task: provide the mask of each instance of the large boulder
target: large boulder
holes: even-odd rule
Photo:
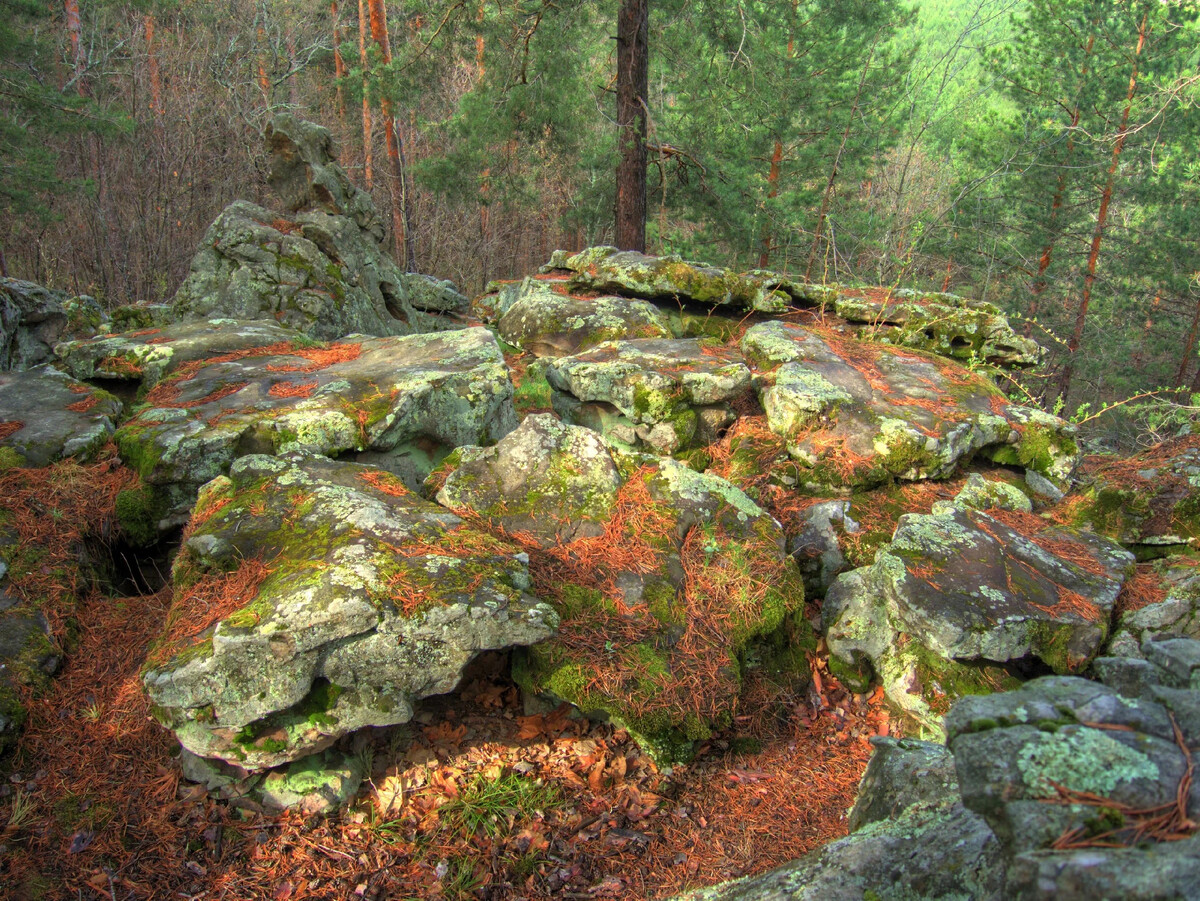
[[[63,292],[51,290],[35,283],[0,276],[0,371],[28,369],[52,360],[55,343],[69,337],[80,337],[95,333],[105,319],[103,311],[93,298],[86,296],[70,296]]]
[[[981,450],[1003,462],[1023,465],[1065,485],[1079,457],[1070,426],[1056,418],[1010,404],[989,380],[945,359],[771,320],[748,329],[741,343],[744,355],[757,371],[761,399],[770,429],[787,440],[789,456],[807,468],[806,480],[822,485],[872,486],[893,478],[914,479],[946,477],[963,461]]]
[[[610,340],[673,337],[666,315],[650,302],[610,296],[582,297],[552,290],[522,292],[498,320],[498,330],[504,341],[540,357],[563,357],[578,353]]]
[[[464,454],[462,471],[452,474],[439,498],[464,514],[478,515],[500,527],[519,526],[529,511],[541,506],[547,521],[525,540],[537,593],[555,605],[563,621],[558,636],[524,651],[514,663],[514,677],[531,698],[571,703],[588,715],[619,722],[662,762],[690,756],[694,744],[730,722],[741,690],[741,657],[753,643],[762,644],[761,656],[792,678],[807,671],[801,649],[810,633],[802,615],[804,592],[778,523],[731,484],[667,458],[621,454],[581,428],[552,426],[550,417],[537,417],[490,454]],[[619,478],[615,492],[612,483],[614,461]]]
[[[283,458],[254,455],[242,458],[201,492],[190,533],[175,564],[176,596],[166,631],[143,676],[157,716],[191,752],[259,770],[321,751],[339,737],[360,728],[407,722],[416,699],[453,690],[467,664],[481,651],[534,643],[552,635],[558,615],[529,593],[530,577],[519,548],[467,526],[460,518],[408,491],[398,479],[376,468],[298,454]]]
[[[552,261],[573,272],[570,281],[571,287],[675,303],[686,302],[714,307],[729,306],[741,309],[766,312],[782,312],[789,307],[792,297],[783,287],[788,280],[772,275],[741,275],[729,270],[683,260],[675,256],[655,257],[632,251],[621,251],[609,246],[598,246]]]
[[[752,374],[736,351],[697,339],[638,339],[607,342],[586,352],[555,360],[546,367],[546,378],[556,391],[553,400],[556,412],[566,420],[598,430],[608,438],[630,447],[645,447],[658,453],[668,454],[710,443],[736,418],[731,404],[749,392]]]
[[[1126,544],[1166,547],[1190,544],[1200,537],[1200,436],[1188,435],[1170,440],[1132,456],[1096,455],[1085,458],[1078,490],[1067,500],[1075,519]]]
[[[275,319],[316,339],[333,339],[356,333],[379,336],[404,335],[458,326],[439,317],[444,312],[464,312],[468,301],[449,285],[401,271],[382,246],[384,227],[369,195],[356,189],[332,156],[332,141],[326,129],[281,114],[266,128],[266,142],[272,161],[271,181],[288,209],[283,215],[240,200],[223,210],[205,235],[173,303],[180,318]]]
[[[1150,638],[1184,638],[1200,640],[1200,571],[1195,557],[1189,555],[1166,558],[1151,565],[1148,572],[1139,572],[1137,584],[1144,586],[1144,594],[1136,599],[1127,596],[1107,649],[1108,655],[1140,658],[1142,644]]]
[[[1007,896],[1022,899],[1135,899],[1194,898],[1200,881],[1200,836],[1195,831],[1200,808],[1200,787],[1192,779],[1200,736],[1200,681],[1189,677],[1200,658],[1198,641],[1147,642],[1143,677],[1134,691],[1068,677],[1049,677],[1030,682],[1017,692],[961,700],[947,717],[948,743],[953,752],[964,804],[984,818],[1008,853]]]
[[[22,604],[6,590],[5,574],[7,566],[0,558],[0,756],[14,744],[27,715],[21,692],[46,688],[50,676],[56,672],[62,660],[62,651],[51,635],[49,624],[42,612]]]
[[[123,459],[138,472],[148,487],[147,510],[164,528],[185,521],[200,485],[226,472],[232,460],[248,454],[302,451],[332,456],[357,453],[360,460],[396,470],[415,486],[453,447],[495,442],[518,425],[512,403],[513,388],[498,345],[487,329],[477,328],[423,335],[338,341],[325,346],[300,341],[232,352],[181,366],[147,395],[144,407],[116,433]]]
[[[839,290],[833,306],[838,316],[850,322],[864,325],[867,333],[878,340],[926,350],[940,355],[968,361],[975,360],[1006,368],[1025,368],[1037,366],[1044,350],[1033,340],[1016,333],[1001,310],[992,304],[947,293],[922,293],[899,289],[843,289]]]
[[[1038,517],[993,509],[988,513],[953,505],[932,515],[904,515],[890,545],[880,550],[873,565],[841,575],[826,595],[822,616],[833,663],[849,669],[866,664],[879,676],[888,698],[932,735],[940,734],[940,718],[957,696],[992,691],[1006,684],[1009,670],[1022,671],[1032,660],[1058,673],[1080,673],[1097,654],[1108,634],[1111,610],[1135,561],[1119,545],[1093,534],[1052,528]]]
[[[32,370],[0,372],[0,453],[7,462],[41,467],[64,457],[74,457],[82,461],[93,459],[112,435],[123,408],[119,400],[107,392],[76,380],[47,364]]]

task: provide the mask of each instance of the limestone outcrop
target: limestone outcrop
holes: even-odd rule
[[[235,201],[220,214],[205,235],[173,303],[175,316],[186,319],[274,319],[315,339],[330,340],[353,334],[384,336],[429,332],[459,324],[442,316],[464,312],[468,301],[449,284],[401,270],[383,249],[384,226],[369,195],[355,188],[334,158],[332,138],[326,129],[281,113],[266,129],[265,140],[272,162],[270,181],[286,208],[280,213],[243,201]]]

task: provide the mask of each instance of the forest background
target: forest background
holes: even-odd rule
[[[553,251],[612,242],[620,132],[616,119],[618,17],[639,3],[649,7],[646,124],[647,249],[744,269],[769,267],[809,281],[948,291],[998,304],[1050,350],[1048,368],[1005,387],[1077,417],[1110,441],[1144,439],[1168,411],[1190,413],[1200,390],[1200,3],[1173,0],[774,0],[360,0],[0,0],[0,263],[5,273],[118,304],[170,300],[211,220],[236,197],[268,203],[261,132],[270,115],[285,108],[332,129],[353,179],[370,187],[392,226],[396,257],[411,269],[453,279],[467,294],[537,268]],[[1116,416],[1090,417],[1133,398]]]

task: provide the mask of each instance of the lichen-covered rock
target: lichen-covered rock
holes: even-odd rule
[[[245,454],[303,452],[337,455],[370,451],[372,463],[399,471],[416,485],[445,454],[459,445],[493,443],[518,425],[512,403],[512,385],[498,345],[487,329],[475,328],[425,335],[340,341],[323,347],[305,343],[238,351],[182,366],[147,395],[145,407],[115,435],[123,458],[155,493],[156,516],[165,527],[185,520],[199,486],[226,471],[233,460]]]
[[[69,337],[81,337],[95,333],[106,318],[97,301],[87,296],[72,297],[63,292],[51,290],[35,283],[0,276],[0,371],[29,369],[52,360],[54,343]]]
[[[1161,597],[1137,609],[1125,610],[1121,613],[1106,652],[1113,656],[1140,658],[1142,645],[1147,639],[1177,637],[1200,640],[1200,570],[1191,556],[1170,557],[1155,563],[1150,577],[1158,580]]]
[[[369,194],[356,190],[332,156],[332,141],[326,129],[281,114],[266,129],[267,148],[272,158],[271,181],[289,210],[284,216],[241,200],[229,205],[208,229],[172,305],[180,318],[275,319],[314,338],[329,340],[356,333],[379,336],[411,334],[458,326],[434,313],[465,312],[466,298],[423,276],[402,272],[381,246],[384,228]]]
[[[959,798],[952,758],[943,746],[921,742],[874,739],[875,753],[860,786],[859,797],[850,816],[852,833],[769,873],[686,893],[673,901],[858,901],[884,899],[891,901],[1000,901],[1005,895],[1003,850],[982,817],[964,808]]]
[[[841,549],[841,537],[844,532],[856,533],[859,528],[849,514],[851,502],[842,498],[814,504],[803,511],[802,528],[789,541],[789,551],[797,563],[804,580],[806,595],[812,598],[824,597],[836,577],[849,568],[846,558]]]
[[[300,455],[283,458],[254,455],[243,458],[202,491],[191,531],[175,564],[176,594],[166,633],[142,677],[157,716],[194,754],[226,760],[253,771],[316,753],[352,730],[407,722],[416,699],[453,690],[465,666],[481,651],[535,643],[553,634],[558,615],[530,594],[529,572],[518,548],[468,527],[452,513],[407,491],[398,479],[376,468]]]
[[[468,509],[510,532],[521,532],[534,537],[546,546],[602,535],[623,480],[607,445],[597,433],[581,427],[562,424],[554,416],[542,414],[528,416],[519,427],[491,448],[469,447],[459,450],[458,463],[437,495],[438,502],[451,509]]]
[[[1007,878],[1009,897],[1028,899],[1149,899],[1194,897],[1200,874],[1200,841],[1194,821],[1200,809],[1200,790],[1186,775],[1196,765],[1200,693],[1177,678],[1175,659],[1200,658],[1200,642],[1179,640],[1163,643],[1157,655],[1165,658],[1136,693],[1125,694],[1101,684],[1070,677],[1050,677],[1031,681],[1016,692],[959,701],[946,720],[965,806],[984,817],[1011,857]]]
[[[695,339],[640,339],[604,343],[589,351],[556,360],[547,366],[546,377],[556,392],[553,399],[556,411],[566,420],[595,429],[611,439],[629,447],[644,446],[656,452],[668,454],[713,441],[736,417],[729,404],[746,393],[751,385],[751,372],[736,352]]]
[[[517,301],[498,319],[498,331],[505,342],[541,357],[564,357],[583,351],[609,340],[673,337],[665,315],[649,302],[609,296],[585,298],[549,290],[523,292]]]
[[[808,468],[807,479],[819,485],[873,486],[893,478],[914,479],[947,477],[962,461],[984,448],[999,447],[1021,456],[1021,463],[1061,479],[1070,474],[1060,458],[1075,454],[1074,442],[1062,436],[1067,425],[1056,419],[1052,428],[1010,404],[987,379],[946,360],[779,322],[773,321],[750,327],[742,341],[743,354],[756,367],[762,403],[770,430],[787,439],[789,456]],[[1023,451],[1031,440],[1037,441],[1041,453]]]
[[[5,590],[3,577],[6,566],[0,562],[0,755],[4,754],[15,742],[26,717],[26,713],[20,697],[20,686],[44,688],[61,663],[62,652],[52,638],[48,622],[42,613],[30,611],[27,606],[21,605]]]
[[[1200,436],[1189,435],[1168,441],[1129,457],[1091,455],[1086,458],[1079,478],[1080,486],[1067,500],[1075,519],[1123,543],[1165,546],[1190,544],[1200,537]]]
[[[62,458],[73,457],[85,461],[92,459],[110,438],[123,408],[119,400],[107,392],[78,381],[47,364],[32,370],[0,372],[0,449],[16,456],[16,462],[33,466],[43,466]]]
[[[142,327],[132,331],[61,343],[56,346],[57,366],[75,378],[138,382],[146,388],[152,387],[168,374],[184,364],[259,348],[292,344],[314,344],[301,333],[270,320],[243,321],[215,319]]]
[[[1092,534],[1053,529],[1035,516],[955,509],[936,515],[909,515],[902,517],[891,544],[877,552],[875,564],[841,575],[828,592],[823,608],[823,623],[831,653],[847,669],[869,664],[881,681],[889,700],[934,736],[940,733],[940,717],[957,696],[1000,688],[1005,673],[988,671],[991,664],[1017,664],[1032,656],[1059,673],[1079,672],[1098,652],[1108,632],[1109,615],[1134,562],[1132,556],[1111,541]]]
[[[709,737],[714,729],[729,722],[741,688],[739,657],[752,642],[763,642],[762,655],[795,679],[804,659],[800,648],[808,634],[802,615],[804,588],[788,556],[779,524],[727,481],[694,471],[673,460],[638,454],[618,457],[623,480],[600,535],[531,551],[531,571],[541,594],[555,605],[563,621],[558,636],[525,651],[514,663],[514,676],[529,695],[570,702],[588,715],[613,719],[630,730],[646,750],[664,762],[689,756],[695,742]]]
[[[986,512],[993,509],[1024,514],[1032,513],[1032,503],[1027,495],[1009,482],[989,480],[979,473],[970,473],[963,487],[952,500],[936,502],[932,507],[932,512],[936,514],[950,512],[956,509],[970,509]]]
[[[840,289],[833,306],[839,316],[851,322],[867,324],[872,335],[878,340],[918,348],[958,359],[978,360],[1007,368],[1023,368],[1037,366],[1044,351],[1036,342],[1015,332],[1001,310],[992,304],[947,293],[921,293],[904,290],[871,289],[867,290]]]
[[[255,794],[264,809],[271,813],[294,810],[306,816],[327,814],[346,806],[355,796],[363,780],[363,769],[359,758],[330,749],[319,755],[313,755],[293,762],[268,774],[256,788]]]
[[[785,280],[743,275],[701,263],[688,262],[674,256],[656,257],[632,251],[619,251],[615,247],[601,246],[589,248],[560,261],[563,267],[575,272],[569,281],[572,287],[674,302],[690,302],[712,306],[732,306],[743,309],[766,312],[781,312],[789,306],[791,298],[779,285]]]

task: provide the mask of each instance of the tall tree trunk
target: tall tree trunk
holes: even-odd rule
[[[373,139],[372,114],[370,109],[367,72],[368,67],[367,40],[367,14],[364,0],[358,0],[358,15],[360,63],[363,71],[362,88],[363,157],[364,163],[364,180],[368,189],[373,188]]]
[[[394,239],[397,258],[407,271],[416,271],[415,250],[410,220],[409,201],[402,157],[403,149],[390,98],[384,93],[380,100],[385,136],[385,142],[393,180],[392,195],[392,204]],[[380,49],[382,60],[385,65],[391,62],[391,54],[384,0],[368,0],[371,35]]]
[[[1175,377],[1175,385],[1180,388],[1184,388],[1184,381],[1187,370],[1194,358],[1197,339],[1200,334],[1200,298],[1198,298],[1194,315],[1185,340],[1185,345]]]
[[[73,72],[72,77],[77,93],[81,96],[88,96],[85,74],[85,64],[82,43],[82,32],[81,19],[78,0],[64,0],[64,7],[66,26],[71,47]]]
[[[1082,294],[1077,310],[1073,332],[1068,344],[1068,356],[1060,377],[1057,395],[1065,400],[1070,387],[1077,355],[1082,341],[1083,333],[1097,271],[1099,254],[1120,157],[1128,132],[1128,122],[1133,101],[1137,90],[1140,55],[1145,45],[1148,10],[1139,24],[1137,45],[1134,54],[1126,104],[1113,148],[1113,154],[1102,195],[1088,259]]]
[[[805,280],[811,280],[813,267],[816,261],[823,232],[841,159],[848,141],[855,118],[858,113],[859,103],[869,72],[874,53],[878,43],[879,35],[876,36],[863,68],[850,113],[837,151],[827,181],[818,215],[813,241],[805,272]]]
[[[1046,273],[1051,263],[1053,253],[1059,236],[1058,219],[1064,200],[1075,147],[1075,136],[1081,113],[1079,98],[1085,84],[1091,55],[1094,47],[1095,35],[1091,34],[1088,39],[1073,106],[1071,112],[1071,121],[1066,143],[1064,159],[1061,165],[1051,206],[1047,228],[1047,240],[1039,260],[1038,269],[1031,290],[1031,298],[1027,309],[1024,333],[1026,337],[1032,337],[1033,321],[1039,311],[1041,295],[1047,287]]]
[[[783,146],[780,138],[775,139],[768,177],[768,200],[774,199],[779,194],[779,181]],[[769,210],[767,211],[761,238],[761,249],[758,266],[763,269],[768,268],[773,244],[772,227]]]
[[[648,26],[649,0],[621,0],[618,16],[617,51],[617,114],[619,161],[616,177],[615,240],[618,249],[645,252],[646,211],[647,121],[648,69]]]
[[[154,117],[156,134],[161,140],[164,131],[163,114],[164,110],[162,101],[161,86],[161,75],[156,52],[155,40],[156,36],[156,23],[152,14],[146,14],[143,20],[144,31],[146,43],[147,63],[151,96],[150,108]]]
[[[299,89],[297,77],[296,56],[296,45],[294,35],[289,31],[285,39],[285,45],[288,56],[288,97],[289,105],[293,108],[298,108],[300,104]]]
[[[256,56],[258,85],[263,98],[264,109],[269,110],[271,105],[270,99],[271,89],[263,47],[266,40],[265,28],[259,23],[256,30],[257,49]]]
[[[343,136],[347,132],[345,103],[343,83],[347,73],[347,69],[341,51],[341,46],[343,38],[339,20],[339,13],[337,0],[331,0],[330,6],[331,10],[336,86],[336,109]]]
[[[486,278],[487,271],[490,231],[490,167],[485,167],[481,173],[480,190],[480,235],[483,246],[484,268],[483,278]],[[484,80],[486,72],[485,67],[485,40],[482,29],[485,21],[486,6],[485,2],[480,2],[477,15],[477,20],[480,30],[476,38],[476,84],[480,85]]]

